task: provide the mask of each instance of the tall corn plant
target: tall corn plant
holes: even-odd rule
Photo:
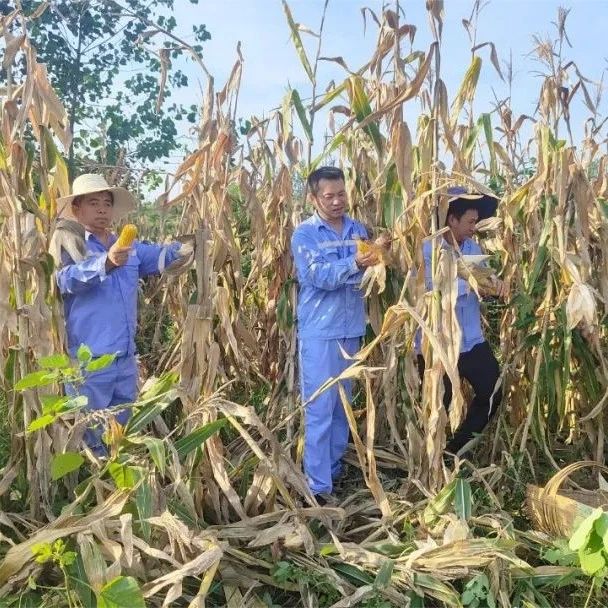
[[[42,432],[36,436],[24,434],[30,423],[40,412],[40,405],[33,394],[28,393],[22,398],[11,390],[14,383],[28,372],[33,357],[42,357],[62,348],[62,326],[56,310],[48,304],[53,266],[50,256],[46,253],[49,230],[54,222],[56,197],[69,193],[66,165],[56,147],[55,139],[67,148],[71,140],[66,113],[51,86],[44,65],[37,63],[35,50],[28,42],[24,18],[16,11],[3,18],[5,50],[3,66],[6,76],[1,106],[0,191],[1,232],[0,263],[2,274],[0,281],[0,298],[2,310],[0,317],[0,334],[2,338],[0,361],[4,370],[4,390],[8,398],[8,416],[11,439],[11,460],[5,472],[5,492],[21,468],[29,481],[31,514],[36,517],[49,508],[49,473],[48,466],[51,442],[60,440],[59,436]],[[23,76],[15,65],[16,56],[21,59],[24,70]]]

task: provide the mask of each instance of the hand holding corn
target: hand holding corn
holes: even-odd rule
[[[373,241],[369,240],[357,240],[357,253],[355,258],[357,265],[361,268],[375,265],[381,262],[387,263],[387,253],[390,249],[391,239],[389,235],[385,233]]]
[[[137,229],[132,223],[124,226],[118,239],[112,246],[108,252],[106,265],[107,269],[124,265],[127,261],[134,241],[137,235]]]
[[[364,268],[375,265],[378,260],[377,256],[373,250],[369,249],[366,241],[357,241],[357,252],[355,258],[356,263],[359,268]]]

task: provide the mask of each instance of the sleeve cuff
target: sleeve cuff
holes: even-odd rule
[[[162,274],[164,272],[166,265],[167,248],[163,247],[159,255],[158,262],[158,272]]]

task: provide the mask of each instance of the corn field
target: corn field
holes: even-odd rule
[[[48,249],[56,218],[56,198],[70,194],[65,154],[71,138],[65,112],[27,35],[34,16],[16,10],[2,19],[4,46],[0,128],[0,347],[6,462],[0,476],[0,606],[275,606],[388,608],[392,606],[604,606],[602,585],[577,564],[555,562],[545,557],[559,539],[557,523],[535,521],[523,508],[527,482],[542,485],[557,472],[580,460],[604,464],[605,405],[608,399],[606,312],[608,297],[608,158],[601,90],[565,55],[566,11],[559,12],[554,40],[541,41],[533,51],[543,70],[535,116],[518,115],[507,99],[474,114],[477,83],[488,69],[509,80],[491,41],[474,45],[458,91],[449,93],[442,78],[444,2],[427,0],[428,24],[406,24],[398,6],[373,15],[378,43],[368,62],[353,72],[344,65],[344,80],[327,85],[316,78],[323,47],[323,12],[316,56],[308,55],[288,3],[283,2],[287,28],[311,85],[308,91],[290,90],[267,119],[249,118],[249,128],[237,133],[238,103],[243,62],[239,52],[228,81],[219,88],[196,55],[207,83],[194,145],[159,197],[160,221],[145,210],[131,221],[153,239],[193,233],[196,244],[194,265],[185,275],[147,281],[141,288],[141,324],[150,339],[141,394],[128,428],[110,427],[111,458],[103,463],[82,452],[80,439],[88,418],[68,411],[49,415],[47,396],[58,394],[70,368],[63,358],[63,322]],[[289,243],[294,228],[310,211],[304,179],[313,168],[330,163],[345,168],[351,216],[393,237],[391,254],[364,277],[370,326],[365,345],[345,374],[358,380],[355,400],[344,404],[352,434],[347,460],[353,472],[339,507],[319,507],[301,474],[303,404],[299,401],[295,329],[296,288]],[[459,331],[446,335],[437,328],[452,327],[456,260],[434,249],[435,291],[425,291],[421,243],[440,231],[445,204],[439,194],[456,183],[500,196],[498,215],[478,226],[495,273],[510,285],[510,301],[485,306],[486,331],[502,366],[503,406],[470,459],[454,472],[444,467],[441,457],[448,427],[458,427],[469,390],[458,381]],[[414,335],[421,326],[428,367],[421,388],[413,351]],[[320,155],[313,142],[314,122],[327,112],[332,133]],[[574,142],[570,114],[574,103],[587,107],[584,140]],[[457,389],[448,417],[442,403],[444,369]],[[605,480],[595,473],[575,478],[577,490],[605,488]],[[106,174],[111,183],[133,185],[137,178],[121,165]],[[417,48],[416,28],[429,27],[434,40],[429,48]],[[22,380],[40,368],[37,387]],[[64,474],[58,468],[69,459],[81,459]]]

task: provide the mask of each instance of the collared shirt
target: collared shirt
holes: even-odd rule
[[[366,323],[365,306],[362,292],[359,288],[363,274],[355,263],[356,247],[353,241],[356,238],[367,239],[367,232],[363,225],[347,216],[343,218],[342,234],[338,233],[316,213],[296,227],[292,237],[291,246],[296,268],[299,290],[297,317],[299,337],[322,339],[355,338],[365,334]]]
[[[74,357],[80,344],[86,344],[96,357],[103,354],[134,355],[137,314],[138,282],[140,278],[161,272],[179,256],[178,251],[181,243],[174,243],[164,246],[136,242],[126,264],[106,272],[107,251],[117,239],[117,235],[111,235],[107,246],[87,231],[85,237],[87,256],[83,261],[75,263],[62,251],[64,266],[58,270],[56,280],[63,299],[69,354]]]
[[[469,352],[475,346],[486,340],[482,332],[480,302],[478,296],[470,287],[468,281],[458,277],[458,294],[455,307],[456,316],[462,332],[460,349],[460,353]],[[423,251],[425,267],[425,283],[428,290],[432,289],[432,241],[426,241],[423,246]],[[471,239],[466,239],[460,247],[462,255],[480,255],[482,251],[479,245]],[[452,247],[445,240],[440,245],[445,248]],[[417,347],[419,352],[420,335],[418,334]]]

